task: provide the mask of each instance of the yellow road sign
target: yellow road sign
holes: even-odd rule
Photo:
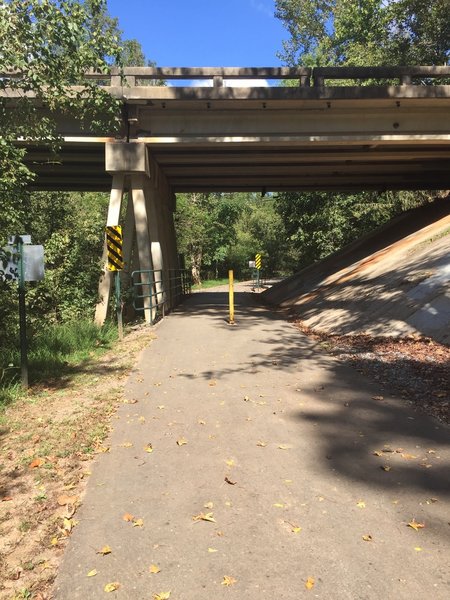
[[[261,268],[262,263],[261,258],[261,254],[257,253],[255,257],[255,265],[258,270],[262,269]]]
[[[119,271],[124,269],[122,242],[122,230],[121,226],[107,226],[106,229],[107,255],[108,258],[107,269],[111,271]]]

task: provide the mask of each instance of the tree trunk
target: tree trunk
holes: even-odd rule
[[[201,251],[196,253],[191,254],[191,267],[192,279],[194,284],[201,284],[201,271],[202,255]]]

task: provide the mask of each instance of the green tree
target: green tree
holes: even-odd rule
[[[178,194],[177,199],[177,209],[175,218],[179,251],[185,255],[187,268],[191,269],[194,283],[201,283],[202,269],[208,267],[218,274],[220,265],[226,258],[229,247],[235,239],[235,224],[242,210],[242,194],[195,193],[193,194]]]
[[[15,98],[10,100],[0,96],[0,192],[5,195],[28,183],[34,176],[22,163],[27,148],[16,146],[17,139],[55,147],[58,141],[53,114],[67,113],[77,118],[83,126],[93,131],[106,127],[112,129],[117,125],[120,114],[118,102],[102,90],[94,80],[85,80],[84,75],[87,71],[106,72],[110,65],[119,61],[121,52],[119,35],[115,21],[106,18],[105,0],[91,0],[84,2],[73,0],[5,0],[0,7],[0,91],[9,88],[15,92]],[[42,112],[32,98],[28,97],[29,92],[35,95],[46,111]],[[67,94],[67,87],[81,84],[83,89]]]
[[[450,1],[436,0],[428,4],[418,0],[276,0],[276,15],[283,23],[290,37],[283,44],[282,58],[288,65],[321,66],[335,65],[358,66],[391,65],[432,65],[447,64],[450,57]],[[395,193],[381,194],[377,193],[343,194],[314,192],[310,193],[284,193],[277,196],[277,208],[286,228],[293,255],[297,255],[298,267],[303,267],[333,252],[379,225],[402,210],[425,201],[430,197],[426,194]]]
[[[418,64],[433,65],[447,64],[450,57],[450,2],[446,0],[434,0],[430,4],[419,0],[276,0],[275,16],[282,21],[289,34],[289,38],[283,44],[282,58],[287,64],[311,66],[342,65],[362,66],[367,65],[414,65]]]
[[[382,224],[397,214],[421,204],[429,197],[426,193],[420,194],[410,192],[394,193],[363,192],[355,194],[319,192],[301,193],[280,193],[276,199],[276,207],[285,225],[289,243],[297,261],[296,268],[302,268],[336,251]]]
[[[245,194],[243,198],[243,209],[235,227],[236,231],[236,237],[234,243],[229,247],[227,259],[230,268],[234,269],[237,277],[249,277],[248,261],[254,259],[256,253],[261,253],[263,260],[263,273],[272,275],[276,273],[289,273],[291,269],[290,245],[285,242],[287,238],[283,221],[280,215],[275,209],[274,197],[270,195],[262,197],[258,194]]]

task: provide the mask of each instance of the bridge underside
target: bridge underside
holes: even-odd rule
[[[112,178],[105,171],[104,143],[109,142],[146,144],[151,160],[163,174],[172,192],[324,190],[450,189],[450,86],[398,86],[394,87],[276,88],[200,88],[155,87],[109,88],[110,92],[123,100],[127,118],[120,136],[97,138],[81,132],[75,122],[60,122],[60,129],[65,141],[59,157],[53,161],[43,149],[28,148],[27,163],[38,174],[34,189],[109,191]]]
[[[75,121],[61,117],[57,124],[63,140],[60,156],[51,158],[45,148],[27,147],[26,163],[38,175],[33,184],[35,190],[90,191],[110,192],[107,225],[118,225],[121,218],[124,193],[129,192],[124,223],[124,269],[120,277],[124,282],[132,271],[138,272],[142,289],[147,291],[143,304],[145,318],[150,322],[155,311],[155,301],[171,308],[176,300],[170,296],[170,282],[179,267],[173,217],[175,192],[332,190],[341,191],[376,190],[427,190],[450,189],[450,85],[408,85],[411,76],[450,76],[448,68],[420,67],[415,71],[375,69],[375,74],[381,77],[402,76],[402,86],[323,87],[323,74],[339,78],[343,72],[315,69],[314,87],[308,87],[309,69],[300,70],[301,85],[297,87],[257,88],[223,88],[222,75],[234,76],[236,69],[205,69],[188,71],[193,76],[214,76],[214,88],[135,85],[141,74],[165,78],[166,69],[135,69],[124,85],[121,77],[112,74],[107,92],[121,101],[124,115],[122,132],[100,138],[81,130]],[[105,319],[111,291],[111,273],[105,270],[100,281],[96,319],[101,324]],[[260,69],[237,69],[238,76],[267,77]],[[366,74],[352,68],[347,77],[374,76],[373,68]],[[185,78],[186,70],[170,69],[171,78]],[[268,75],[291,76],[282,69],[271,69]]]

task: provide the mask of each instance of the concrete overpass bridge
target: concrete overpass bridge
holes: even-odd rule
[[[450,86],[440,82],[450,81],[450,67],[420,67],[241,68],[128,68],[105,75],[91,74],[107,92],[119,100],[122,107],[122,128],[119,133],[105,132],[102,138],[82,130],[75,120],[58,118],[58,128],[64,142],[58,160],[51,159],[45,149],[28,145],[26,162],[37,175],[34,185],[35,190],[111,191],[107,225],[117,225],[124,192],[129,190],[131,194],[125,227],[125,259],[130,263],[132,247],[136,242],[139,268],[144,271],[175,269],[178,265],[172,214],[176,192],[327,190],[391,190],[450,189]],[[102,302],[97,311],[98,321],[104,319],[110,286],[109,275],[105,274],[100,286]],[[280,80],[295,80],[295,86],[278,86]],[[14,91],[1,92],[14,104]],[[163,285],[150,282],[161,294]],[[255,80],[256,87],[249,86],[248,80]]]

